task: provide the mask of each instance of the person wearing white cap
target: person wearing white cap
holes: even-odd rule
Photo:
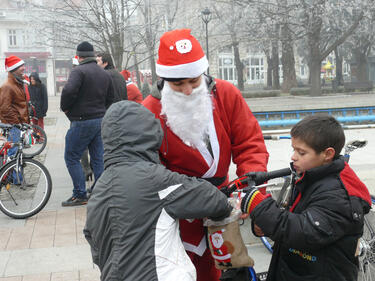
[[[17,56],[10,56],[5,59],[5,67],[8,72],[8,80],[0,87],[0,120],[2,123],[13,124],[29,123],[29,115],[26,96],[24,86],[24,80],[25,62]],[[10,132],[10,141],[17,142],[20,138],[20,130],[16,128],[12,128]],[[8,151],[8,155],[12,155],[15,154],[18,148],[15,146]]]
[[[219,188],[228,183],[228,171],[232,158],[237,167],[236,173],[240,176],[251,171],[265,171],[269,156],[265,146],[261,129],[258,123],[238,89],[229,82],[214,78],[204,74],[208,67],[208,62],[200,44],[191,34],[190,29],[168,31],[160,38],[160,42],[156,72],[161,78],[158,85],[159,91],[147,97],[143,103],[160,121],[164,132],[164,137],[159,153],[162,163],[170,170],[191,176],[203,178],[215,185]],[[215,263],[208,250],[202,220],[187,221],[181,219],[180,224],[181,236],[185,247],[196,268],[198,281],[218,281],[221,274],[215,267]]]

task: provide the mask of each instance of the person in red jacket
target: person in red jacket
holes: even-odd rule
[[[169,169],[180,173],[205,179],[220,188],[228,182],[228,170],[232,160],[237,166],[236,172],[238,176],[251,171],[265,171],[269,156],[265,146],[261,129],[258,123],[238,89],[229,82],[211,77],[204,74],[208,67],[208,62],[200,44],[190,33],[190,29],[182,29],[167,32],[160,38],[159,55],[156,67],[156,73],[161,79],[158,84],[159,92],[154,92],[143,101],[143,105],[151,111],[160,121],[165,134],[159,153],[162,163]],[[196,267],[198,281],[214,281],[219,279],[221,272],[215,268],[214,261],[207,246],[202,220],[180,220],[181,235],[185,249]]]
[[[138,88],[135,83],[132,82],[130,76],[130,72],[127,70],[122,70],[120,73],[122,74],[126,82],[127,92],[128,96],[128,100],[133,101],[138,103],[142,103],[143,99],[143,98],[142,94]]]

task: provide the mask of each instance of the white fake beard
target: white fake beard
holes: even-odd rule
[[[161,92],[161,114],[166,116],[166,125],[187,145],[194,148],[206,145],[205,140],[207,137],[213,109],[211,97],[210,93],[208,91],[207,84],[202,76],[201,85],[194,89],[190,95],[182,94],[184,93],[173,91],[166,80],[164,86]]]

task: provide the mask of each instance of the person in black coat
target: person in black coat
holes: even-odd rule
[[[100,176],[103,171],[103,144],[101,138],[101,121],[107,109],[114,101],[112,80],[109,74],[100,67],[97,64],[93,45],[86,41],[78,44],[76,54],[80,65],[73,68],[65,85],[61,94],[60,107],[72,123],[65,137],[65,152],[64,157],[66,165],[73,182],[73,195],[68,199],[62,203],[62,207],[81,205],[87,204],[87,196],[84,173],[80,161],[82,155],[88,146],[90,157],[93,173],[94,171],[95,182]]]
[[[32,119],[33,124],[37,125],[44,129],[44,118],[48,109],[48,96],[46,87],[41,81],[37,72],[30,73],[30,84],[28,88],[30,95],[30,101],[34,109],[32,113],[33,118]]]
[[[363,232],[364,216],[371,209],[371,198],[367,188],[345,161],[340,152],[345,142],[345,136],[341,125],[333,116],[313,115],[304,118],[291,129],[291,140],[293,149],[292,160],[293,179],[292,190],[288,206],[284,209],[279,209],[274,200],[261,194],[257,189],[253,188],[242,198],[241,208],[243,212],[249,213],[253,224],[253,232],[258,236],[266,236],[275,241],[272,258],[268,272],[267,281],[295,281],[299,280],[310,281],[356,281],[358,276],[358,241]]]
[[[128,100],[127,89],[127,87],[126,82],[124,78],[117,69],[115,69],[111,55],[107,53],[99,53],[96,58],[97,64],[104,69],[109,73],[111,77],[114,90],[114,98],[113,102],[117,102],[123,100]]]

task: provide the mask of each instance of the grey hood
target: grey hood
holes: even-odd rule
[[[162,142],[163,132],[160,123],[150,111],[140,104],[130,101],[122,101],[112,104],[104,116],[102,123],[102,137],[104,148],[104,162],[105,168],[113,164],[121,162],[129,162],[150,161],[154,163],[160,163],[158,152]]]

